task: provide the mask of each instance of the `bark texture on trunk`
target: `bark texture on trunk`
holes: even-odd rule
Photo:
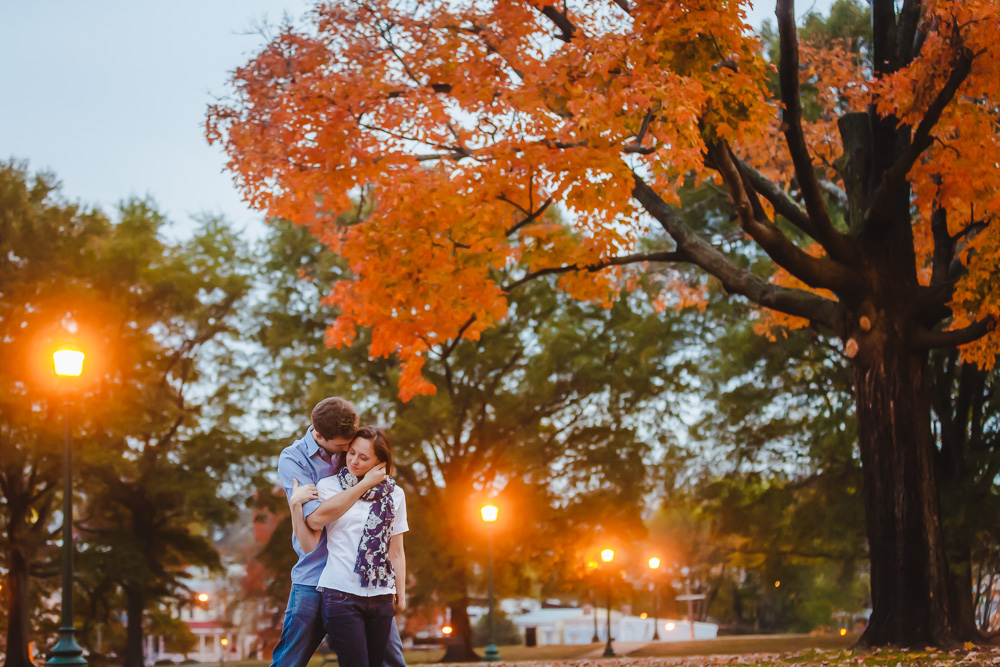
[[[883,312],[866,342],[866,353],[855,361],[856,397],[871,570],[872,617],[858,644],[865,646],[948,646],[955,642],[948,611],[947,570],[940,522],[939,500],[934,467],[934,445],[931,433],[927,354],[910,352],[897,332],[906,330],[891,314]]]
[[[144,663],[143,638],[143,615],[145,603],[145,596],[141,589],[132,587],[125,588],[126,598],[127,625],[126,636],[126,645],[124,661],[124,667],[143,667]]]
[[[29,651],[29,568],[27,559],[21,549],[15,548],[11,551],[5,589],[9,614],[6,635],[6,654],[5,667],[33,667]]]

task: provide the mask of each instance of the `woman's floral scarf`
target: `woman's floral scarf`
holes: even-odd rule
[[[361,587],[390,587],[394,585],[394,572],[388,554],[389,533],[395,513],[391,497],[396,485],[392,477],[387,477],[384,481],[361,495],[362,500],[373,502],[359,546],[354,572],[361,574]],[[360,480],[350,473],[344,466],[337,474],[343,489],[355,486]]]

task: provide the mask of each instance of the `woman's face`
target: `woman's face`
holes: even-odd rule
[[[347,451],[346,464],[349,472],[356,477],[362,477],[379,462],[374,453],[372,442],[373,441],[361,438],[356,438],[350,445]]]

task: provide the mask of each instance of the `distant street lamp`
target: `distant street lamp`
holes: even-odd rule
[[[495,634],[494,601],[493,560],[493,533],[492,526],[498,516],[498,508],[493,505],[486,505],[481,508],[481,517],[487,525],[489,559],[488,563],[488,591],[489,605],[488,609],[489,641],[484,653],[483,661],[496,661],[500,656],[496,645]]]
[[[197,596],[197,600],[203,605],[207,603],[209,599],[209,595],[206,593],[201,593]]]
[[[61,625],[59,629],[59,639],[49,655],[46,665],[73,665],[84,666],[88,664],[83,656],[82,649],[76,641],[73,614],[73,592],[72,477],[68,399],[64,397],[63,415],[64,427],[64,481],[62,571],[62,603]],[[76,350],[64,349],[53,353],[54,368],[56,375],[67,378],[78,377],[82,372],[84,353]]]
[[[612,647],[611,626],[611,621],[610,617],[611,611],[611,575],[609,570],[607,573],[607,641],[603,657],[616,657]],[[604,549],[601,553],[601,558],[604,563],[610,563],[614,557],[614,551],[611,549]]]
[[[652,640],[657,642],[660,638],[658,632],[658,589],[656,585],[655,576],[652,582],[652,589],[654,601],[654,632]],[[652,573],[656,572],[660,566],[661,562],[659,558],[655,557],[651,557],[648,562],[649,567]]]

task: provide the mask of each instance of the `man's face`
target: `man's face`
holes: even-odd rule
[[[313,436],[317,444],[323,449],[331,454],[336,454],[345,451],[348,447],[351,441],[349,438],[337,438],[325,439],[314,427],[313,432]]]

